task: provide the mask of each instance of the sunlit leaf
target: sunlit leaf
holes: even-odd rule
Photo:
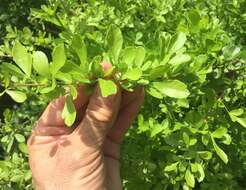
[[[27,98],[26,94],[24,92],[12,90],[6,90],[6,93],[9,94],[12,99],[17,102],[20,103],[24,102]]]
[[[195,180],[194,176],[190,171],[190,169],[187,169],[185,174],[185,178],[187,185],[193,188],[194,188],[195,184]]]
[[[212,141],[215,151],[217,154],[226,165],[228,162],[228,158],[224,151],[218,146],[212,136],[211,139],[212,137]]]
[[[177,55],[170,60],[169,63],[169,64],[176,65],[177,65],[188,62],[192,59],[191,58],[189,55],[184,54],[178,55],[180,54]]]
[[[63,118],[66,125],[70,127],[75,122],[76,116],[76,110],[74,104],[72,100],[72,96],[70,95],[69,94],[66,98],[66,99],[63,111],[62,112],[62,118]]]
[[[66,56],[64,46],[63,44],[58,44],[60,45],[56,46],[52,53],[52,64],[50,66],[51,73],[54,75],[65,65],[66,61]]]
[[[140,79],[142,75],[142,70],[137,68],[134,69],[130,70],[129,70],[122,76],[122,80],[126,80],[124,79],[135,81]]]
[[[109,52],[113,59],[114,63],[117,63],[120,52],[122,48],[123,42],[123,38],[121,32],[121,30],[117,27],[115,25],[111,25],[109,30],[108,33],[107,39],[107,43],[109,50]]]
[[[16,139],[19,143],[21,143],[25,142],[25,138],[22,134],[18,134],[18,133],[14,135]]]
[[[136,48],[135,65],[135,66],[140,67],[142,66],[140,65],[142,65],[145,58],[146,52],[144,48],[143,47],[140,47]]]
[[[227,128],[223,127],[221,127],[217,129],[212,133],[212,136],[215,138],[222,138],[227,132],[228,131]]]
[[[35,53],[34,51],[33,58],[33,65],[34,69],[38,72],[37,73],[43,76],[49,76],[50,74],[49,69],[49,65],[47,56],[42,52],[40,51],[36,51]]]
[[[242,115],[244,112],[245,111],[241,108],[237,109],[236,109],[229,112],[231,115],[238,116]]]
[[[72,41],[72,47],[77,54],[80,60],[81,66],[83,69],[84,70],[88,69],[86,68],[87,60],[87,49],[84,41],[81,37],[80,35],[75,35]]]
[[[167,96],[174,98],[185,98],[189,96],[189,90],[188,90],[186,85],[180,81],[176,80],[165,80],[167,81],[159,82],[154,82],[152,86],[162,93]]]
[[[246,118],[237,118],[237,122],[241,124],[242,126],[246,128]]]
[[[25,74],[29,77],[31,76],[32,62],[32,58],[31,54],[28,53],[27,50],[20,42],[16,41],[13,47],[12,52],[13,58],[16,64],[22,69]]]
[[[198,182],[202,182],[204,180],[205,176],[204,170],[202,165],[201,164],[197,164],[199,174],[198,181]]]
[[[171,39],[169,47],[169,54],[171,54],[175,53],[184,46],[184,45],[186,41],[186,35],[184,33],[180,32],[180,33],[175,34]]]
[[[164,170],[164,171],[168,172],[172,171],[177,170],[177,165],[180,163],[178,162],[174,162],[176,163],[171,163],[173,164],[167,165]]]
[[[116,85],[113,81],[109,80],[102,79],[98,79],[99,85],[101,92],[101,93],[103,97],[107,97],[111,95],[116,94],[117,90],[117,86]]]

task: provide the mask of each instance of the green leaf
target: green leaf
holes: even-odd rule
[[[223,127],[221,127],[217,129],[212,133],[212,136],[215,138],[222,138],[227,132],[228,131],[227,128]]]
[[[69,94],[66,98],[66,99],[63,111],[62,112],[62,118],[63,118],[66,125],[69,126],[73,126],[71,125],[75,122],[76,116],[76,111],[72,98],[71,94],[70,96]]]
[[[243,114],[244,112],[245,111],[241,108],[237,109],[236,109],[229,112],[230,115],[239,116]]]
[[[108,97],[109,96],[117,93],[117,87],[115,83],[113,81],[109,80],[101,79],[102,78],[98,79],[99,84],[102,96],[104,97]]]
[[[72,62],[69,62],[69,64],[66,64],[62,67],[61,72],[66,73],[70,73],[74,75],[78,75],[85,76],[86,73],[83,73],[84,71],[80,66]]]
[[[150,137],[152,137],[152,138],[156,136],[157,134],[161,133],[164,129],[164,127],[162,125],[158,124],[157,124],[152,128],[151,132]]]
[[[14,137],[10,137],[7,148],[6,152],[7,151],[8,154],[11,150],[14,142]]]
[[[95,56],[90,64],[91,69],[91,73],[92,73],[94,77],[98,78],[103,77],[105,72],[104,71],[102,65],[101,67],[101,63],[102,61],[100,56],[96,56],[96,58]]]
[[[197,26],[199,23],[201,18],[199,12],[196,10],[190,10],[188,15],[189,17],[189,21],[191,22],[192,26],[193,27]]]
[[[21,143],[25,142],[25,137],[21,134],[16,134],[14,135],[16,139],[19,143]]]
[[[17,102],[20,103],[24,102],[27,98],[26,94],[20,91],[8,90],[6,90],[6,93],[9,94],[12,99]]]
[[[23,178],[23,174],[19,174],[12,176],[10,179],[11,182],[20,183],[20,182]]]
[[[5,72],[9,72],[9,73],[18,77],[22,77],[23,79],[24,74],[18,67],[10,63],[7,63],[3,62],[2,64],[1,62],[0,69]]]
[[[212,158],[212,153],[208,151],[199,151],[197,152],[202,159],[208,160]]]
[[[224,137],[223,141],[222,142],[227,145],[230,145],[232,141],[232,139],[230,135],[229,134],[225,134]]]
[[[189,95],[190,94],[188,89],[186,85],[180,81],[176,80],[166,80],[168,81],[158,82],[154,82],[152,86],[162,93],[167,96],[174,98],[178,98],[182,99],[183,98],[187,98]]]
[[[225,59],[228,60],[232,60],[236,58],[238,55],[239,57],[240,52],[240,48],[233,45],[229,45],[223,48],[223,54]]]
[[[186,99],[177,99],[177,103],[180,107],[189,108],[189,101]]]
[[[152,96],[158,99],[163,99],[163,95],[157,90],[154,88],[150,88],[146,90],[148,91],[147,92]]]
[[[1,140],[2,143],[6,143],[8,141],[9,137],[7,134],[6,136],[2,137]]]
[[[0,160],[0,169],[6,170],[11,167],[12,167],[12,163],[10,161],[6,161]],[[1,174],[2,174],[2,173],[1,172]]]
[[[195,138],[191,138],[190,141],[189,145],[192,146],[196,144],[197,143],[197,139]]]
[[[4,95],[6,91],[4,89],[4,91],[0,93],[0,97]]]
[[[137,84],[145,86],[149,84],[149,81],[144,79],[141,79],[137,81]]]
[[[131,68],[132,64],[133,65],[136,55],[136,48],[134,47],[126,47],[123,51],[121,55],[122,55],[122,60],[123,64],[125,64],[129,67]]]
[[[191,58],[190,56],[186,54],[184,54],[178,55],[180,54],[177,55],[170,60],[169,63],[169,64],[176,65],[177,65],[188,62],[192,59]]]
[[[109,53],[111,57],[112,56],[114,63],[117,63],[120,52],[122,48],[123,43],[123,39],[122,34],[120,29],[114,25],[111,25],[109,31],[108,30],[107,40],[107,44],[109,49]]]
[[[193,163],[190,164],[191,168],[191,172],[194,173],[196,173],[198,171],[198,167],[197,163],[193,164]]]
[[[138,68],[134,68],[136,69],[129,70],[122,76],[122,80],[126,80],[124,79],[135,81],[140,79],[142,75],[142,70]]]
[[[43,76],[49,76],[50,74],[49,69],[49,65],[47,56],[42,52],[40,51],[36,51],[35,53],[34,51],[33,58],[33,65],[34,69],[38,72],[37,73]]]
[[[141,70],[144,71],[145,71],[149,69],[150,67],[151,69],[152,62],[150,61],[145,62],[143,65],[142,63]]]
[[[164,170],[164,171],[168,172],[177,170],[177,166],[179,163],[180,162],[176,162],[174,163],[173,163],[169,165],[166,166]]]
[[[190,169],[187,169],[185,174],[185,178],[187,185],[193,188],[194,188],[195,184],[195,180],[194,176],[190,171]]]
[[[167,65],[161,65],[159,66],[158,66],[154,68],[151,69],[149,73],[149,80],[153,80],[159,78],[160,76],[160,78],[164,76],[168,70]]]
[[[78,56],[80,60],[81,66],[83,69],[84,70],[88,68],[86,68],[87,60],[87,49],[84,41],[81,36],[77,35],[75,35],[72,42],[72,47]]]
[[[186,41],[186,35],[184,33],[180,32],[181,33],[176,34],[173,36],[172,36],[169,47],[169,52],[167,53],[171,54],[175,53],[183,47]]]
[[[72,85],[68,86],[70,87],[70,93],[73,98],[74,101],[77,97],[78,95],[78,93],[76,87]]]
[[[29,170],[25,173],[24,178],[25,179],[23,180],[28,181],[32,179],[32,174],[31,170]]]
[[[150,136],[153,137],[154,137],[163,131],[167,128],[169,124],[168,119],[165,119],[162,124],[155,124],[151,130],[150,133],[151,131]]]
[[[142,47],[136,47],[138,48],[132,47],[129,47],[125,48],[122,54],[122,62],[126,64],[129,68],[132,68],[133,64],[136,67],[141,67],[145,58],[145,53],[146,55],[145,49]]]
[[[201,164],[197,164],[198,171],[200,175],[198,178],[198,182],[202,182],[204,180],[205,176],[204,170],[202,165]]]
[[[237,122],[241,125],[246,128],[246,118],[241,118],[236,116],[241,116],[244,112],[244,110],[240,108],[240,109],[233,110],[229,112],[229,115],[231,119],[233,122]]]
[[[52,85],[47,87],[42,88],[38,91],[42,94],[46,94],[52,91],[56,88],[57,84],[55,78],[52,78]]]
[[[242,125],[242,126],[246,128],[246,118],[237,118],[237,122]]]
[[[146,51],[145,50],[143,47],[137,47],[136,50],[135,62],[135,66],[140,67],[141,67],[145,58]]]
[[[28,53],[26,48],[17,41],[14,45],[12,51],[13,58],[16,63],[29,78],[31,76],[32,62],[32,58],[31,54]]]
[[[71,84],[73,80],[70,74],[71,73],[64,73],[60,71],[58,71],[55,76],[55,78],[61,81],[63,81],[67,84]]]
[[[211,136],[212,141],[215,151],[217,154],[226,165],[228,162],[228,158],[224,151],[217,145],[213,137]]]
[[[188,147],[190,143],[190,139],[188,134],[184,132],[183,133],[183,140]]]
[[[235,122],[237,121],[238,117],[236,117],[236,116],[229,113],[229,115],[232,121]]]
[[[52,53],[52,61],[53,61],[51,65],[50,66],[51,73],[54,75],[65,65],[66,61],[66,56],[64,46],[64,44],[59,44],[59,45],[55,47]]]
[[[203,135],[202,138],[202,142],[206,147],[208,145],[210,138],[210,136],[208,135]]]

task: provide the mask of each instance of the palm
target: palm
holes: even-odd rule
[[[116,99],[109,98],[107,99],[101,97],[97,90],[91,97],[86,97],[83,86],[82,89],[78,89],[78,97],[75,101],[75,105],[79,118],[78,117],[79,124],[75,130],[65,127],[63,120],[60,116],[61,111],[64,105],[64,98],[60,98],[50,104],[40,119],[29,141],[30,165],[33,173],[39,183],[46,181],[54,176],[58,176],[59,181],[64,181],[64,178],[73,181],[80,179],[76,184],[84,184],[81,186],[73,186],[75,188],[83,187],[85,189],[101,189],[106,179],[106,183],[107,189],[122,189],[121,184],[119,162],[117,161],[120,157],[120,144],[123,140],[124,135],[130,126],[136,116],[141,104],[143,100],[143,89],[136,89],[133,93],[123,92],[117,95]],[[88,180],[88,176],[94,180],[84,183],[84,181]],[[47,171],[52,173],[55,175],[47,175]],[[67,176],[73,176],[73,180]],[[61,177],[60,173],[65,173]],[[49,169],[46,165],[50,165]],[[39,176],[47,176],[44,178]],[[69,183],[68,187],[72,186]]]

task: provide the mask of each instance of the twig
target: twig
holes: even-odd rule
[[[4,58],[2,59],[7,58],[12,58],[12,56],[10,55],[0,55],[0,59],[1,59]]]
[[[15,83],[14,85],[13,83],[13,86],[18,87],[35,87],[44,86],[48,86],[48,84],[44,84],[34,83],[29,83],[23,84],[19,83]]]

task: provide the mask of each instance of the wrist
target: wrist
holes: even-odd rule
[[[71,185],[65,185],[61,183],[60,184],[60,185],[53,182],[54,183],[51,183],[43,185],[34,185],[35,189],[36,190],[66,190],[64,189],[68,190],[72,190],[72,189],[68,187]]]
[[[77,185],[80,183],[74,184],[66,184],[62,183],[58,184],[52,183],[50,184],[38,186],[34,186],[34,189],[37,190],[74,190],[76,189],[81,190],[86,189],[90,189],[93,190],[93,188],[88,185],[86,184],[81,186]],[[87,187],[89,186],[89,188]]]
[[[105,157],[106,168],[107,178],[107,182],[106,180],[107,186],[107,190],[121,190],[123,189],[122,184],[122,182],[120,174],[120,163],[119,161],[114,159],[114,158],[109,157]]]
[[[115,143],[115,142],[108,138],[107,138],[104,143],[104,156],[115,160],[118,161],[120,161],[120,144]]]

